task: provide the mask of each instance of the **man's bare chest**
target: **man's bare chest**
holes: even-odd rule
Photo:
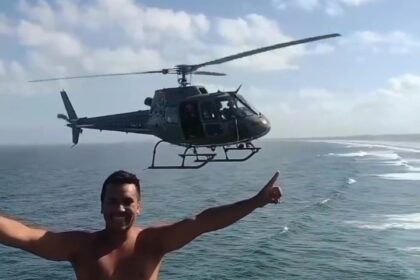
[[[149,253],[144,253],[127,250],[116,250],[110,252],[99,254],[97,252],[93,254],[87,254],[74,263],[73,265],[76,271],[77,279],[82,280],[86,279],[111,280],[117,280],[122,279],[126,280],[135,279],[157,279],[157,275],[159,268],[161,259]]]

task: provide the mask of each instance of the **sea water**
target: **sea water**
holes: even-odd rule
[[[420,279],[420,143],[386,143],[338,140],[320,141],[267,141],[257,142],[263,149],[248,161],[239,163],[212,163],[199,170],[144,170],[150,163],[153,143],[103,144],[82,144],[72,149],[67,146],[0,146],[0,213],[34,226],[44,227],[55,231],[76,230],[94,231],[102,229],[104,225],[100,210],[99,194],[104,179],[113,171],[122,169],[134,172],[141,178],[143,211],[137,222],[142,226],[174,221],[196,214],[207,208],[251,197],[263,186],[276,170],[280,170],[279,180],[284,192],[283,202],[277,205],[269,205],[256,211],[239,222],[225,229],[203,235],[177,252],[170,253],[163,261],[160,279]],[[47,261],[22,251],[0,245],[0,279],[76,279],[69,263]],[[165,146],[157,157],[161,164],[175,163],[177,151]]]

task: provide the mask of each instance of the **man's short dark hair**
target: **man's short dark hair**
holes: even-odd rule
[[[103,204],[105,195],[106,189],[110,184],[117,185],[130,184],[134,184],[138,193],[138,197],[140,201],[141,194],[140,191],[140,185],[139,180],[135,174],[126,171],[120,170],[116,171],[107,177],[103,184],[101,194],[101,201]]]

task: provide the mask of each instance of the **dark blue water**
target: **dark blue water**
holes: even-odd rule
[[[247,162],[237,163],[211,164],[200,170],[142,170],[150,164],[152,143],[130,144],[82,145],[72,149],[65,146],[0,147],[0,213],[21,220],[28,224],[60,231],[76,229],[94,231],[103,227],[99,201],[100,188],[106,176],[118,169],[125,169],[141,176],[143,211],[137,222],[144,226],[164,221],[175,221],[199,212],[206,208],[247,198],[255,194],[277,169],[281,171],[280,181],[285,193],[283,203],[260,209],[231,227],[201,237],[182,249],[167,256],[162,266],[160,279],[288,279],[420,279],[420,183],[420,148],[403,149],[390,145],[357,145],[346,143],[327,143],[264,141],[262,151]],[[0,245],[0,279],[75,279],[70,264],[46,261],[19,250]],[[160,154],[162,162],[173,160],[168,147]]]

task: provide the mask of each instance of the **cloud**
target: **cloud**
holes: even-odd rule
[[[23,0],[19,2],[19,9],[27,20],[35,23],[47,29],[80,29],[97,33],[110,31],[122,33],[127,38],[139,44],[159,44],[163,42],[168,38],[189,41],[195,40],[197,36],[205,34],[209,28],[209,22],[206,16],[202,14],[189,14],[183,11],[175,11],[171,9],[166,9],[147,7],[132,0],[112,0],[96,1],[88,3],[77,1],[60,0],[52,3],[42,0],[31,2]]]
[[[19,9],[29,20],[41,23],[42,27],[54,28],[56,25],[56,18],[55,13],[52,8],[46,1],[42,0],[37,1],[35,5],[30,5],[29,2],[23,0],[19,2]]]
[[[215,56],[222,57],[228,55],[283,42],[291,41],[295,39],[283,32],[277,22],[263,16],[256,14],[250,14],[236,19],[226,18],[219,18],[216,23],[216,31],[222,40],[222,44],[217,46]],[[302,45],[298,45],[274,51],[259,54],[232,62],[230,65],[249,69],[250,71],[295,69],[299,68],[295,61],[299,58],[309,54],[322,54],[330,52],[335,49],[332,46],[325,44],[324,45],[316,44],[314,49],[309,49]]]
[[[338,0],[338,2],[340,2],[345,5],[350,6],[354,6],[356,7],[364,5],[377,1],[378,0]]]
[[[29,86],[27,82],[26,83],[27,77],[27,73],[25,69],[19,62],[15,61],[8,62],[0,60],[0,94],[13,94],[17,93],[25,95],[29,93]]]
[[[0,60],[0,77],[4,77],[6,75],[6,71],[5,67],[4,62]]]
[[[324,9],[326,14],[332,17],[344,15],[344,7],[338,3],[334,1],[330,1],[326,3]]]
[[[282,41],[288,41],[292,39],[290,36],[285,35],[276,22],[258,14],[248,14],[246,16],[234,19],[226,18],[219,18],[216,23],[216,31],[222,38],[226,42],[230,44],[263,44],[261,45]],[[270,33],[270,37],[266,35]]]
[[[285,2],[287,1],[281,0],[272,0],[271,2],[274,7],[279,10],[286,10],[288,7],[287,3]]]
[[[122,31],[126,37],[139,44],[160,44],[169,38],[187,41],[193,41],[199,36],[205,34],[209,28],[209,23],[207,17],[202,14],[189,14],[183,11],[175,11],[171,9],[163,9],[150,7],[146,7],[131,0],[106,0],[89,5],[85,5],[80,8],[67,2],[62,2],[60,11],[63,15],[65,22],[80,27],[85,25],[93,31],[99,32],[111,28]]]
[[[318,0],[296,0],[296,2],[295,3],[300,7],[306,10],[311,10],[315,8],[320,5],[320,1]]]
[[[318,6],[320,5],[320,0],[296,0],[292,1],[288,0],[272,0],[271,2],[274,7],[280,10],[285,10],[292,7],[293,8],[299,8],[308,11],[312,10]]]
[[[415,75],[410,73],[408,73],[397,77],[391,78],[388,83],[389,83],[389,87],[381,90],[379,91],[382,93],[393,96],[397,96],[418,95],[420,96],[420,76]]]
[[[359,7],[369,4],[379,0],[272,0],[272,4],[276,9],[281,10],[285,10],[289,8],[301,9],[308,12],[313,11],[319,9],[326,13],[327,15],[332,16],[339,16],[343,14],[345,9]]]
[[[367,50],[374,53],[379,53],[383,52],[393,54],[405,54],[410,52],[413,50],[420,48],[420,40],[416,38],[409,34],[399,30],[388,32],[376,32],[367,30],[365,31],[359,31],[347,36],[340,40],[342,44],[353,50],[358,49],[363,51]]]
[[[280,10],[284,10],[290,7],[295,7],[303,9],[308,11],[312,10],[317,7],[321,4],[321,0],[295,0],[291,1],[285,0],[272,0],[272,5],[276,8]]]
[[[209,18],[203,14],[148,7],[131,0],[109,0],[90,2],[61,0],[50,2],[44,0],[34,1],[20,0],[19,5],[20,16],[13,20],[0,16],[0,29],[16,38],[15,43],[24,49],[19,62],[26,74],[31,79],[46,77],[69,76],[101,73],[152,70],[184,63],[199,63],[244,51],[294,39],[283,31],[276,21],[258,14],[250,14],[236,18]],[[308,55],[321,55],[335,50],[332,45],[315,43],[308,46],[300,45],[244,58],[228,63],[225,67],[239,67],[248,71],[264,71],[297,69],[299,59]],[[217,35],[215,43],[209,43],[206,35]],[[10,65],[11,61],[3,58],[3,65]],[[21,81],[10,77],[12,81]],[[5,70],[7,76],[11,72]],[[6,69],[10,66],[2,66]]]
[[[273,91],[266,89],[251,88],[247,90],[250,100],[270,119],[273,127],[269,137],[304,137],[327,136],[341,136],[363,134],[404,133],[418,133],[418,125],[420,118],[420,75],[409,73],[391,78],[380,88],[367,92],[333,92],[327,89],[313,88],[303,88],[293,92],[285,92],[279,95],[277,90]],[[257,96],[263,96],[271,101],[262,105]]]
[[[18,46],[22,46],[24,50],[20,55],[20,63],[25,71],[27,77],[36,78],[86,74],[115,71],[120,72],[146,70],[157,67],[169,67],[173,65],[163,65],[163,60],[172,63],[178,54],[174,50],[181,50],[188,54],[188,49],[196,46],[200,36],[206,33],[210,27],[207,18],[201,14],[189,14],[182,11],[178,12],[168,9],[161,9],[146,7],[129,0],[112,0],[89,2],[60,0],[55,2],[39,1],[19,1],[19,17],[13,20],[15,24],[10,24],[12,20],[0,14],[0,34],[7,34],[16,38],[13,42]],[[12,76],[9,65],[14,64],[5,58],[2,62],[3,76],[7,77],[7,85],[1,85],[2,93],[8,93],[16,89],[16,93],[26,92],[26,84],[23,91],[18,84],[27,82]],[[115,36],[116,40],[107,38]],[[186,49],[185,42],[189,42]],[[15,82],[15,86],[10,85]]]
[[[13,34],[13,29],[9,20],[5,15],[1,14],[0,15],[0,36],[3,35],[9,35]]]
[[[112,72],[139,71],[139,65],[146,65],[152,69],[157,69],[163,67],[163,62],[159,53],[159,52],[153,49],[141,48],[137,49],[133,49],[129,47],[120,47],[112,50],[107,48],[97,49],[91,54],[84,57],[82,62],[85,68],[90,72],[98,72],[106,70],[108,72]]]
[[[83,50],[83,46],[76,37],[68,33],[55,31],[47,30],[42,26],[23,20],[17,28],[17,33],[20,40],[23,45],[31,47],[46,48],[51,52],[59,55],[73,57],[77,57],[81,55]]]

